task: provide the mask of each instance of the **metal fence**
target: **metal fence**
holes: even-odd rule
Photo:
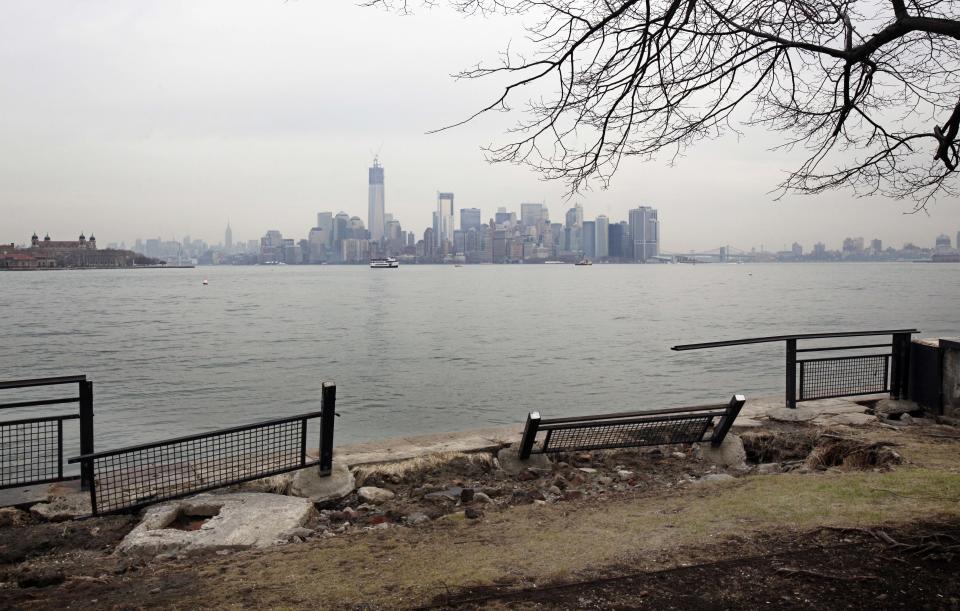
[[[679,351],[784,341],[786,350],[785,402],[787,407],[795,408],[798,401],[889,392],[896,400],[907,395],[909,381],[911,336],[919,331],[915,329],[819,333],[773,336],[673,346],[672,350]],[[798,341],[883,336],[891,335],[891,342],[847,345],[826,345],[798,348]],[[826,358],[798,359],[798,354],[837,351],[865,351],[869,352],[850,356]],[[876,350],[890,349],[888,353],[877,354]],[[800,374],[798,394],[798,366]]]
[[[92,512],[96,515],[136,509],[151,504],[317,465],[322,476],[331,473],[336,387],[331,384],[323,384],[321,411],[275,419],[193,435],[84,455],[70,459],[71,463],[79,462],[87,467],[92,475],[90,490]],[[307,428],[309,420],[320,418],[320,452],[318,459],[312,460],[307,455]]]
[[[891,358],[890,354],[865,355],[798,360],[800,375],[798,401],[889,392],[889,367]]]
[[[720,444],[734,422],[745,402],[744,396],[736,395],[726,404],[675,408],[653,411],[616,413],[590,416],[543,419],[538,412],[529,413],[518,453],[521,459],[526,459],[533,453],[550,453],[672,444],[695,443],[707,441],[716,446]],[[536,436],[542,432],[546,433],[539,448],[535,447]]]
[[[50,378],[29,379],[0,382],[0,390],[36,388],[72,384],[78,384],[77,396],[9,402],[0,404],[0,409],[28,408],[75,403],[80,404],[77,413],[17,419],[0,422],[0,489],[61,481],[76,478],[64,476],[63,450],[64,421],[80,420],[80,452],[93,452],[93,405],[92,382],[87,381],[85,376],[66,376]],[[82,484],[86,486],[89,481],[88,473],[81,469]]]

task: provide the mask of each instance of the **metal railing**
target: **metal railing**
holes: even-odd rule
[[[784,341],[786,350],[785,402],[787,407],[795,408],[798,401],[889,392],[895,400],[906,396],[909,379],[910,346],[912,334],[919,333],[917,329],[886,330],[798,334],[762,337],[672,346],[671,350],[680,351]],[[885,336],[892,336],[891,342],[847,345],[833,345],[798,348],[798,341],[860,337]],[[839,357],[798,359],[796,355],[804,353],[855,350],[875,350],[889,348],[889,353],[870,353]],[[797,379],[799,366],[799,394]]]
[[[743,395],[734,395],[728,404],[683,407],[652,411],[627,412],[586,416],[543,419],[538,412],[531,412],[528,416],[518,453],[521,460],[528,459],[532,453],[549,453],[635,447],[657,445],[694,443],[708,441],[714,446],[720,445],[745,403]],[[538,449],[534,446],[539,432],[547,433]],[[705,437],[712,426],[712,433]]]
[[[198,434],[74,457],[68,462],[84,464],[92,475],[90,494],[92,513],[96,515],[133,510],[152,504],[317,465],[321,475],[330,475],[332,464],[336,388],[334,384],[323,384],[321,410]],[[307,421],[320,418],[320,434],[319,457],[311,461],[307,454]]]
[[[16,419],[0,422],[0,489],[63,481],[77,478],[64,475],[63,451],[64,421],[79,420],[80,450],[83,454],[94,452],[92,382],[86,380],[85,375],[6,381],[0,382],[0,390],[7,390],[77,384],[79,389],[77,396],[9,402],[0,404],[0,410],[79,403],[78,413]],[[86,488],[90,480],[89,473],[81,468],[81,485]]]

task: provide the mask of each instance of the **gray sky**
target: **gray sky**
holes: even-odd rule
[[[898,247],[907,240],[931,247],[936,234],[960,231],[960,201],[942,198],[925,214],[903,215],[910,203],[879,199],[856,199],[846,191],[774,202],[769,192],[799,157],[766,151],[777,137],[759,132],[698,145],[676,166],[627,160],[607,191],[597,189],[565,202],[563,184],[545,182],[525,167],[486,164],[479,146],[503,139],[502,132],[514,123],[508,115],[496,114],[440,135],[424,135],[426,131],[463,118],[497,93],[495,82],[455,82],[449,75],[478,61],[494,59],[507,42],[523,35],[516,22],[462,17],[444,9],[403,17],[355,6],[350,0],[31,1],[3,0],[0,11],[0,242],[25,242],[34,231],[69,240],[81,231],[94,232],[101,243],[130,241],[136,237],[199,237],[219,243],[228,217],[236,239],[252,239],[275,227],[287,237],[304,238],[318,211],[346,211],[366,220],[367,170],[378,149],[386,172],[386,210],[419,235],[428,224],[438,190],[455,192],[457,207],[480,207],[486,219],[501,205],[518,211],[522,201],[546,201],[555,220],[575,201],[584,204],[586,219],[604,213],[614,220],[626,219],[627,210],[641,204],[659,207],[664,250],[706,249],[726,244],[746,249],[762,244],[774,251],[799,240],[808,250],[819,239],[836,248],[844,236],[878,237]]]

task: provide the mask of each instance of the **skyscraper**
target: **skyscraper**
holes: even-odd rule
[[[228,223],[225,231],[224,246],[225,250],[229,252],[232,250],[233,243],[232,232],[230,224],[228,219]]]
[[[368,226],[370,233],[370,239],[378,242],[383,238],[385,225],[384,221],[385,207],[384,182],[384,170],[376,156],[373,161],[373,166],[369,168],[369,179]]]
[[[582,224],[582,248],[584,256],[588,258],[596,258],[596,223],[593,221],[584,221]]]
[[[633,257],[635,261],[646,262],[659,255],[659,226],[657,210],[646,206],[640,207],[629,211],[629,223],[633,246]]]
[[[477,208],[465,208],[460,210],[460,229],[465,232],[469,231],[472,228],[479,230],[482,224],[481,210]]]
[[[334,233],[333,229],[334,225],[333,214],[330,212],[321,212],[317,214],[317,223],[316,227],[320,229],[323,233],[322,237],[324,245],[329,249],[333,247],[334,239]]]
[[[596,219],[595,258],[600,259],[610,256],[609,247],[609,225],[608,218],[604,215],[599,215]]]
[[[454,194],[438,192],[437,197],[437,220],[439,232],[439,236],[436,237],[438,246],[444,242],[452,242],[454,229]]]

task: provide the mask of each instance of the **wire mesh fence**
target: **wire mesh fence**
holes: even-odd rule
[[[837,397],[889,392],[890,353],[802,360],[798,361],[800,368],[799,401]]]

